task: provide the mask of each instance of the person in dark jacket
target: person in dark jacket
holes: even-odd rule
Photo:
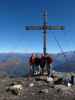
[[[35,70],[37,73],[38,75],[40,72],[40,67],[39,69],[40,63],[40,57],[39,59],[38,55],[36,55],[35,60]]]
[[[40,62],[41,72],[42,76],[44,72],[45,62],[45,57],[42,53],[41,55]]]
[[[53,61],[51,57],[47,54],[46,55],[45,60],[47,69],[48,77],[51,73],[51,64]]]

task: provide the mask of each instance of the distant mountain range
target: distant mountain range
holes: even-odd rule
[[[28,74],[29,72],[29,67],[30,67],[28,63],[29,59],[31,55],[32,54],[28,54],[24,53],[25,54],[17,53],[0,53],[0,72],[2,75],[2,72],[12,76],[14,75],[15,77],[15,75],[19,76],[23,76]],[[53,69],[57,71],[66,72],[75,72],[75,51],[71,51],[69,52],[64,52],[64,54],[62,53],[54,54],[50,54],[53,59],[53,63],[52,66],[53,64]],[[39,56],[40,56],[40,54],[36,54]]]
[[[54,54],[53,60],[54,58],[54,64],[53,62],[54,68],[55,70],[63,72],[75,72],[75,51],[70,51],[72,52],[65,52],[62,54],[63,53],[59,53],[55,55]]]

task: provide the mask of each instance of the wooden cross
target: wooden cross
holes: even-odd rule
[[[64,26],[60,25],[62,26],[59,26],[55,25],[57,26],[48,25],[47,20],[48,19],[47,10],[45,10],[43,14],[44,21],[43,25],[40,25],[28,26],[25,27],[26,30],[43,30],[43,52],[45,56],[47,52],[46,52],[47,38],[47,30],[64,30]]]

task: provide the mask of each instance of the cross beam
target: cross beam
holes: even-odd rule
[[[63,30],[65,28],[62,26],[52,26],[44,25],[46,26],[42,25],[44,26],[26,26],[26,30]]]
[[[64,30],[64,26],[60,25],[62,26],[56,26],[58,25],[54,26],[48,25],[47,20],[48,18],[47,11],[44,11],[43,15],[44,21],[43,25],[40,25],[28,26],[25,27],[26,30],[43,30],[43,35],[44,33],[43,38],[43,51],[44,55],[46,55],[46,51],[47,39],[47,30]]]

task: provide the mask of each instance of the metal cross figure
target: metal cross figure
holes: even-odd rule
[[[44,56],[45,56],[47,52],[46,52],[47,38],[47,30],[64,30],[64,26],[56,26],[48,25],[47,19],[48,20],[47,10],[45,10],[43,14],[44,21],[43,25],[39,26],[41,25],[37,26],[39,25],[31,26],[27,26],[25,27],[27,31],[28,30],[43,30],[43,52]]]

